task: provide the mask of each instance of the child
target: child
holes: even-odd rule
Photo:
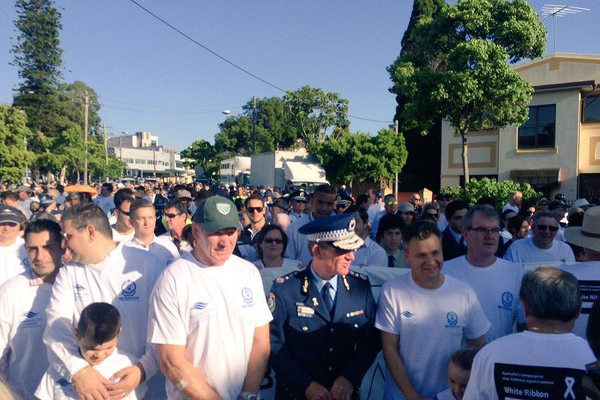
[[[121,330],[120,315],[118,310],[110,304],[101,302],[91,304],[84,308],[74,333],[79,343],[79,351],[81,356],[106,379],[110,379],[113,374],[124,368],[135,364],[135,358],[122,352],[117,349],[118,336]],[[42,378],[35,394],[40,400],[53,399],[80,399],[73,384],[62,377],[50,366]],[[133,390],[123,399],[132,400],[139,399]]]
[[[461,349],[454,352],[451,357],[448,366],[448,377],[450,388],[447,389],[437,394],[434,400],[462,400],[470,375],[473,360],[478,350],[479,349],[469,348],[467,349]]]

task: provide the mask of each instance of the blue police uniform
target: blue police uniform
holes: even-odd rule
[[[376,308],[369,281],[365,275],[350,271],[346,276],[338,275],[331,279],[337,280],[333,307],[330,314],[319,290],[312,267],[300,271],[296,271],[275,280],[269,295],[269,303],[274,319],[270,326],[271,344],[271,365],[277,376],[276,399],[303,399],[305,391],[314,380],[329,390],[338,376],[343,376],[351,382],[354,388],[354,398],[358,398],[358,392],[363,376],[370,367],[380,349],[379,336],[374,327]],[[322,218],[308,225],[307,233],[310,233],[310,225],[319,229],[332,229],[331,221],[347,226],[348,216],[344,215]],[[330,235],[326,241],[335,242]],[[335,230],[334,236],[339,234],[339,230]]]

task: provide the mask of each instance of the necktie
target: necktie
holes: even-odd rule
[[[331,311],[333,307],[333,302],[330,295],[330,288],[332,287],[330,283],[326,282],[321,291],[322,298],[327,309],[330,314],[332,312]]]

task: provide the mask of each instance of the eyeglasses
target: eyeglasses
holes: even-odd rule
[[[501,230],[499,227],[492,228],[478,227],[476,228],[471,228],[467,229],[470,231],[474,231],[480,234],[499,234]]]
[[[171,218],[171,219],[176,217],[182,214],[165,214],[166,219],[167,218]]]
[[[251,213],[257,212],[259,213],[263,212],[264,207],[247,207],[248,212]]]
[[[430,216],[437,219],[439,216],[439,214],[437,213],[426,213],[426,215]]]
[[[536,225],[535,228],[539,230],[548,230],[551,232],[556,232],[560,229],[556,226],[552,226],[546,225],[540,224],[542,225]]]
[[[282,244],[283,242],[283,240],[282,239],[266,238],[264,240],[265,243],[270,244],[274,243],[278,244]]]

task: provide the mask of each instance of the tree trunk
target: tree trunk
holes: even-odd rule
[[[460,131],[462,142],[462,160],[464,179],[464,185],[468,184],[470,179],[469,173],[468,158],[467,130],[464,131],[462,130]]]

